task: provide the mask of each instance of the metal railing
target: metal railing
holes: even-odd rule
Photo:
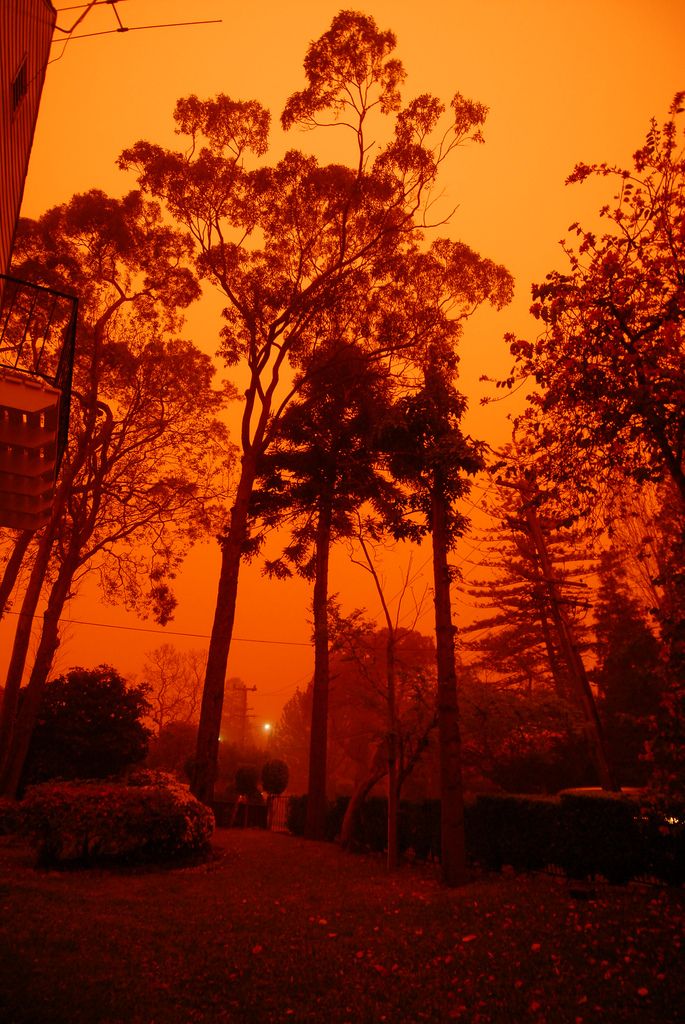
[[[24,375],[29,380],[41,380],[58,389],[60,396],[56,444],[56,468],[60,464],[67,442],[78,309],[78,299],[73,295],[6,275],[0,275],[0,375],[5,368],[17,379],[16,375]]]

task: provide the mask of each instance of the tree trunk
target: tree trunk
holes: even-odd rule
[[[437,477],[431,489],[431,529],[432,537],[438,685],[438,716],[441,816],[441,871],[444,884],[453,888],[466,882],[466,857],[464,823],[464,805],[461,758],[461,744],[454,645],[454,629],[452,624],[445,499]]]
[[[328,494],[323,494],[320,500],[316,536],[316,571],[313,600],[315,662],[312,701],[307,807],[304,836],[310,839],[321,840],[325,838],[327,785],[327,738],[329,691],[328,595],[328,581],[332,515],[332,500]]]
[[[23,691],[23,699],[15,723],[11,743],[7,750],[0,776],[0,794],[7,796],[16,797],[38,714],[46,682],[51,669],[55,653],[59,646],[59,622],[71,585],[76,567],[74,561],[64,563],[51,590],[44,618],[40,641],[27,687]]]
[[[0,619],[4,616],[5,610],[23,562],[25,554],[34,535],[34,531],[26,530],[20,533],[16,540],[11,554],[6,565],[0,585]]]
[[[32,625],[55,540],[58,535],[66,502],[78,473],[88,456],[89,449],[88,440],[94,434],[97,415],[97,370],[99,363],[99,356],[93,360],[90,375],[92,384],[86,405],[87,411],[86,422],[79,442],[71,460],[68,465],[63,464],[52,506],[51,516],[41,535],[20,612],[7,673],[2,709],[0,713],[0,776],[4,775],[6,761],[9,755],[17,709],[19,692],[29,649]],[[104,324],[122,302],[117,302],[111,312],[102,317],[96,326],[94,351],[100,353]]]
[[[6,765],[11,754],[12,741],[18,705],[19,694],[30,643],[33,622],[51,555],[54,539],[54,515],[40,539],[34,562],[20,611],[7,673],[0,717],[0,777],[4,777]]]
[[[342,822],[340,838],[341,846],[345,849],[350,849],[353,845],[356,826],[359,817],[359,813],[368,795],[377,783],[381,781],[387,770],[387,757],[384,744],[381,744],[376,751],[370,772],[366,779],[358,785],[351,797]]]
[[[387,829],[387,871],[397,870],[399,861],[398,826],[399,787],[398,772],[398,739],[395,672],[395,629],[389,629],[386,650],[386,671],[388,730],[386,741],[387,749],[387,796],[388,816]]]
[[[213,798],[217,769],[219,742],[226,672],[235,616],[239,575],[243,547],[247,534],[249,504],[256,473],[256,457],[252,452],[242,457],[241,473],[227,535],[221,542],[221,568],[200,713],[195,759],[192,771],[191,792],[207,805]]]

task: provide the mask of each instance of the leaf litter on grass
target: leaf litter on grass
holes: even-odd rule
[[[348,855],[336,847],[253,830],[218,832],[219,853],[211,872],[198,868],[144,873],[96,872],[46,873],[0,859],[0,885],[5,884],[0,981],[5,1021],[36,1024],[35,1009],[51,1005],[51,1024],[114,1024],[119,1021],[162,1024],[299,1021],[399,1022],[461,1020],[474,1024],[513,1022],[676,1024],[685,995],[680,964],[684,899],[682,890],[599,886],[594,900],[581,903],[570,897],[563,881],[545,876],[483,875],[461,890],[444,890],[436,881],[434,869],[414,865],[387,877],[379,858]]]

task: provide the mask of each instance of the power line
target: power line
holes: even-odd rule
[[[222,24],[222,19],[214,19],[210,20],[202,20],[174,23],[164,23],[149,25],[125,27],[124,26],[114,29],[71,36],[69,40],[73,41],[111,34],[124,33],[154,29],[159,29],[173,27],[183,27],[203,25],[218,24]]]
[[[150,633],[166,636],[176,636],[200,639],[211,639],[210,635],[163,629],[157,629],[150,627],[137,627],[85,620],[69,619],[63,619],[61,624],[66,625],[75,624],[110,629],[126,631]],[[311,642],[274,640],[233,636],[231,641],[269,645],[278,645],[312,647]],[[8,610],[7,614],[21,616],[22,612]]]
[[[96,6],[108,5],[113,6],[117,3],[125,2],[125,0],[91,0],[91,2],[72,6],[62,7],[57,10],[58,14],[69,11],[76,10],[81,10]]]

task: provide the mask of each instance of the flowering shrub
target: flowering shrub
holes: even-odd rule
[[[72,862],[147,860],[187,855],[200,852],[207,848],[214,828],[214,818],[211,811],[193,797],[187,789],[170,777],[161,778],[165,774],[140,772],[125,783],[113,781],[83,781],[43,784],[30,788],[22,804],[22,828],[37,849],[40,864],[50,864]]]

